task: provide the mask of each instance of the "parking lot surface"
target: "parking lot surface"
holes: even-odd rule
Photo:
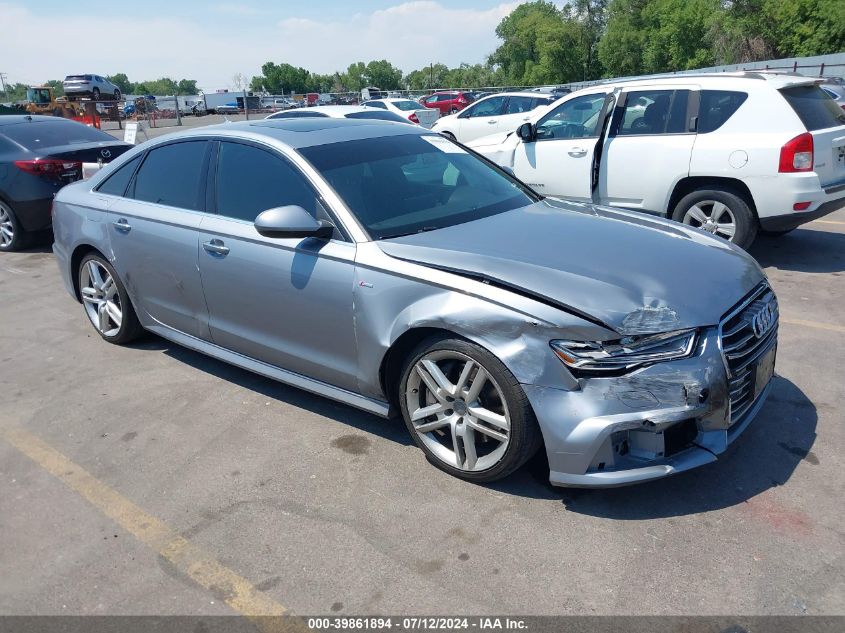
[[[223,364],[150,335],[130,347],[109,346],[96,335],[79,306],[65,292],[48,247],[0,256],[0,395],[0,614],[219,614],[255,611],[315,614],[845,614],[845,524],[842,501],[845,479],[843,399],[845,392],[845,210],[779,238],[760,237],[751,252],[765,268],[780,299],[781,324],[775,385],[761,413],[739,441],[717,462],[676,477],[633,487],[605,490],[554,489],[545,482],[542,459],[496,485],[472,485],[446,475],[426,463],[399,420],[386,421]]]

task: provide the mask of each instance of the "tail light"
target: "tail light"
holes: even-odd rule
[[[811,171],[813,167],[814,157],[814,151],[813,136],[809,133],[804,133],[792,139],[783,146],[780,152],[779,173],[789,173]]]
[[[412,123],[419,124],[419,120],[416,114],[414,113],[412,113],[408,118]]]
[[[78,161],[65,161],[54,159],[35,159],[33,160],[20,160],[14,161],[15,166],[28,173],[41,176],[56,177],[63,175],[69,172],[81,172],[82,166],[82,162]]]

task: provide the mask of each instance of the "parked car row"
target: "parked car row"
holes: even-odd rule
[[[383,416],[401,415],[412,438],[434,466],[474,483],[507,477],[540,450],[546,450],[552,484],[598,487],[637,483],[677,473],[714,461],[750,425],[771,388],[777,346],[778,306],[762,270],[750,256],[726,241],[693,228],[624,210],[545,198],[507,172],[450,139],[417,125],[319,112],[306,117],[283,116],[179,131],[135,146],[90,179],[62,187],[53,204],[54,249],[64,285],[96,332],[107,342],[125,345],[145,330],[240,367]],[[591,106],[575,108],[577,131],[589,127]],[[387,110],[366,108],[378,114],[398,116]],[[558,116],[562,129],[572,121]],[[650,105],[662,96],[649,93]]]
[[[836,209],[845,203],[845,113],[814,79],[783,74],[745,73],[737,74],[691,75],[603,84],[571,93],[547,108],[535,110],[518,128],[512,121],[505,132],[469,141],[471,148],[512,171],[520,179],[544,195],[646,211],[711,232],[747,249],[759,230],[780,235]],[[472,129],[472,118],[462,123]]]

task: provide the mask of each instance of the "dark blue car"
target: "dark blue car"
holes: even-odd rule
[[[32,236],[49,230],[51,226],[50,210],[54,194],[67,183],[81,179],[83,162],[109,162],[132,147],[99,130],[74,121],[55,117],[30,115],[0,116],[0,251],[18,250],[29,243]]]

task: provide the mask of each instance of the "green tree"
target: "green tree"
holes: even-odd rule
[[[577,7],[568,4],[559,10],[553,3],[543,0],[520,5],[496,27],[496,34],[504,41],[489,58],[489,64],[498,66],[509,83],[519,85],[529,85],[568,82],[585,78],[585,69],[591,56],[590,52],[594,47],[592,40],[594,36],[586,26],[584,14],[580,15]],[[593,3],[582,3],[584,13],[589,5],[591,12],[595,7]]]
[[[133,85],[125,73],[117,73],[117,74],[106,76],[106,79],[115,85],[120,90],[122,94],[133,94]]]
[[[366,66],[364,74],[368,85],[387,90],[394,90],[401,88],[403,75],[401,70],[395,67],[386,60],[375,60],[369,62]]]
[[[196,95],[198,92],[197,81],[195,80],[181,79],[177,84],[177,94],[182,95]]]
[[[48,80],[43,84],[52,88],[54,97],[60,96],[64,95],[63,82],[60,80]]]

